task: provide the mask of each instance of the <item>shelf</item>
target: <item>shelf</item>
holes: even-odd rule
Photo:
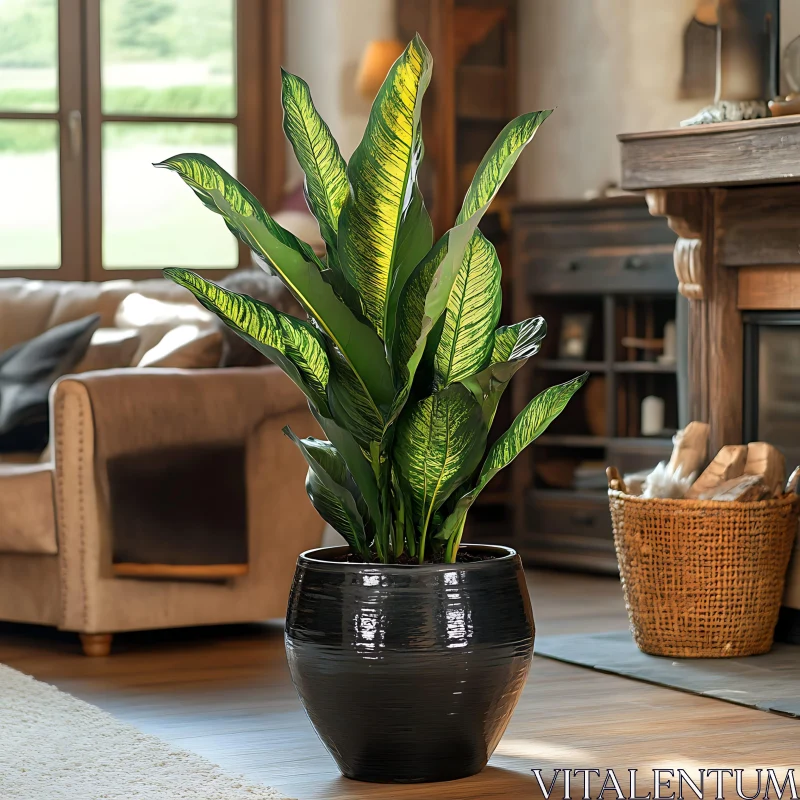
[[[598,373],[606,372],[608,368],[605,362],[599,361],[586,361],[566,359],[544,359],[546,360],[535,361],[534,365],[544,369],[567,371]]]
[[[512,502],[512,495],[510,491],[500,490],[493,491],[484,491],[479,494],[475,502],[479,505],[504,505]]]
[[[534,487],[528,491],[540,499],[571,500],[607,503],[608,499],[607,490],[564,489],[540,488]]]
[[[603,437],[588,435],[570,435],[544,434],[534,440],[533,445],[557,446],[583,448],[613,448],[632,451],[637,450],[649,450],[655,448],[661,448],[671,451],[673,444],[671,438],[659,437]]]
[[[623,362],[615,362],[613,366],[614,371],[618,373],[646,373],[675,374],[678,366],[674,363],[664,364],[656,362],[637,361]]]
[[[663,448],[666,452],[671,452],[673,445],[672,438],[653,436],[655,437],[615,437],[609,441],[609,445],[615,449],[631,451],[642,450],[648,451],[654,449]]]
[[[553,446],[578,447],[582,447],[605,448],[611,440],[607,437],[601,437],[589,435],[567,435],[543,434],[534,441],[534,444]]]

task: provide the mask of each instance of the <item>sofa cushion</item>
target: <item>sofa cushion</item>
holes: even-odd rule
[[[140,344],[132,362],[132,366],[138,366],[143,356],[160,342],[168,332],[181,325],[194,325],[203,330],[215,329],[215,316],[194,301],[180,303],[163,301],[147,297],[138,293],[132,293],[121,302],[115,316],[115,326],[121,328],[135,328],[140,334]]]
[[[142,356],[138,363],[138,367],[156,367],[190,369],[217,368],[220,364],[223,346],[223,333],[216,329],[204,330],[195,325],[180,325],[165,334],[159,343]]]
[[[234,292],[247,295],[255,299],[269,304],[279,311],[301,318],[305,317],[303,309],[285,287],[279,278],[268,274],[261,269],[237,269],[218,283],[223,287]],[[271,363],[268,359],[219,319],[217,319],[218,328],[222,331],[223,341],[223,350],[220,367],[248,367],[261,366]]]
[[[191,297],[186,289],[164,279],[133,280],[112,280],[98,283],[30,280],[22,278],[1,278],[0,283],[0,353],[18,343],[26,341],[55,326],[96,313],[101,314],[101,327],[114,327],[114,318],[121,301],[130,294],[136,292],[147,297],[174,302],[189,302]]]
[[[57,554],[57,544],[53,494],[53,473],[51,464],[0,464],[0,553]]]
[[[48,397],[51,386],[59,377],[69,372],[84,356],[94,331],[100,323],[100,316],[97,314],[57,326],[28,341],[14,346],[0,356],[0,452],[29,451],[41,451],[47,445],[49,434]]]
[[[139,333],[134,329],[100,328],[94,332],[87,352],[73,370],[73,374],[80,374],[85,372],[130,367],[139,348],[141,340]]]

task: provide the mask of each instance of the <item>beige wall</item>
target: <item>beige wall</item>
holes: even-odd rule
[[[690,0],[520,0],[519,97],[520,111],[556,106],[556,111],[543,127],[518,164],[520,196],[526,199],[573,199],[618,178],[619,163],[616,136],[617,132],[671,127],[698,109],[698,101],[679,100],[682,32],[695,2]]]
[[[682,34],[695,6],[695,0],[520,0],[519,101],[520,111],[557,106],[556,114],[547,122],[518,164],[520,197],[535,200],[581,198],[587,190],[599,189],[606,181],[617,181],[620,173],[616,133],[671,128],[701,108],[704,101],[679,99],[678,90],[682,66]],[[795,0],[782,0],[782,40],[784,44],[800,33],[800,4]]]
[[[557,107],[517,166],[520,196],[524,199],[575,199],[619,177],[617,132],[670,128],[699,109],[703,101],[679,99],[678,90],[682,65],[682,33],[695,5],[695,0],[519,0],[519,111]],[[353,85],[357,65],[366,44],[373,38],[387,38],[394,34],[394,0],[287,0],[285,67],[309,81],[316,104],[333,131],[347,159],[360,141],[370,105],[356,95]],[[782,0],[782,39],[784,44],[800,33],[800,1]],[[289,151],[287,189],[293,189],[302,177]]]
[[[308,81],[316,105],[331,129],[345,157],[349,158],[361,139],[371,105],[358,96],[353,86],[358,64],[365,47],[371,39],[390,38],[394,35],[394,0],[289,0],[286,4],[285,68]],[[303,177],[290,150],[287,160],[287,190],[294,188]]]

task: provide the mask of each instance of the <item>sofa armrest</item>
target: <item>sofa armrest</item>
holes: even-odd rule
[[[274,366],[254,369],[205,370],[129,369],[105,371],[65,377],[51,391],[51,439],[55,473],[55,497],[59,547],[63,627],[75,630],[96,630],[102,615],[102,580],[111,578],[114,547],[109,466],[124,458],[198,447],[240,446],[244,454],[251,436],[270,419],[274,428],[283,417],[311,419],[304,397],[284,374]],[[298,471],[305,472],[299,458]]]

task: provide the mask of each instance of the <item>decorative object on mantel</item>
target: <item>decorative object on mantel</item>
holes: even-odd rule
[[[258,786],[226,773],[206,759],[160,740],[116,719],[104,711],[8,667],[0,664],[0,793],[4,800],[91,800],[95,798],[167,798],[179,800],[285,800],[283,795],[268,786]]]
[[[772,117],[794,115],[800,113],[800,94],[793,92],[782,98],[778,98],[769,101],[768,106]]]
[[[777,95],[778,79],[779,0],[719,0],[717,11],[717,85],[715,102],[681,123],[682,126],[737,121],[767,117],[771,114],[766,103]]]

